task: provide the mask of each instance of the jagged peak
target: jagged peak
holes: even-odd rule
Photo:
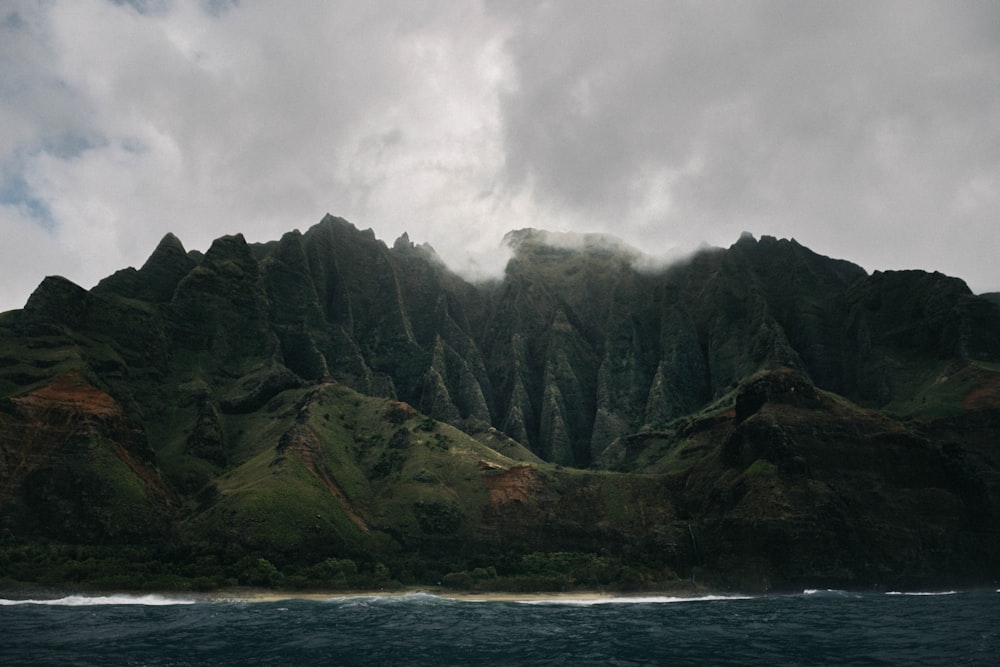
[[[370,228],[362,230],[352,223],[344,218],[327,213],[310,231],[314,229],[322,229],[339,230],[359,234],[366,237],[371,240],[377,240],[374,230]]]
[[[871,284],[876,287],[893,289],[902,286],[917,285],[925,289],[933,288],[940,292],[951,292],[963,295],[972,295],[973,293],[965,281],[960,278],[944,274],[938,271],[927,271],[919,269],[900,269],[896,270],[874,271],[871,275]]]
[[[304,254],[303,245],[304,236],[297,228],[283,234],[275,246],[274,252],[279,256],[286,255],[290,252],[297,254]]]
[[[289,267],[295,267],[305,271],[308,267],[308,260],[302,233],[297,229],[285,233],[278,242],[270,259]]]
[[[439,256],[433,247],[428,243],[415,244],[410,239],[408,233],[404,232],[393,244],[391,249],[394,253],[403,254],[414,254],[423,258],[439,268],[447,268],[445,263]]]
[[[331,213],[327,212],[319,222],[317,225],[322,225],[329,226],[333,225],[342,226],[354,227],[354,225],[342,217],[332,215]]]
[[[82,323],[90,298],[89,293],[83,288],[70,280],[58,275],[46,276],[30,296],[24,308],[24,312],[37,319],[59,322],[73,326],[78,326]]]
[[[173,261],[175,258],[187,256],[187,252],[182,243],[173,233],[167,232],[162,238],[148,259],[143,265],[142,269],[146,269],[147,267],[154,266],[163,260]]]
[[[29,305],[38,299],[53,294],[58,294],[76,297],[82,297],[87,293],[85,289],[74,282],[60,275],[50,275],[45,277],[29,298]]]
[[[254,254],[253,249],[246,241],[243,234],[221,236],[213,241],[200,266],[216,270],[223,266],[235,266],[245,273],[250,274],[257,274],[259,270],[258,261]]]
[[[412,249],[414,245],[406,231],[402,235],[397,238],[393,245],[393,249],[398,250]]]
[[[180,239],[171,232],[168,231],[162,238],[158,244],[156,250],[170,248],[178,250],[182,253],[186,254],[186,251]]]
[[[249,247],[242,233],[238,233],[233,235],[226,235],[216,238],[212,243],[205,256],[206,260],[212,261],[222,255],[228,255],[234,252],[241,254],[249,254]]]
[[[772,235],[762,234],[758,240],[752,232],[743,231],[736,242],[732,247],[758,247],[763,248],[793,246],[794,247],[801,247],[799,243],[794,239],[780,238]]]
[[[734,253],[738,257],[750,258],[754,262],[770,262],[775,257],[785,257],[785,261],[792,257],[800,258],[815,267],[822,265],[841,274],[847,280],[867,275],[867,271],[862,267],[847,260],[833,258],[820,254],[801,244],[795,238],[782,238],[770,235],[762,235],[758,241],[750,232],[743,232],[738,241],[725,252]]]

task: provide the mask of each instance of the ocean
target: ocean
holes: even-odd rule
[[[971,592],[873,593],[810,591],[786,596],[677,598],[656,596],[590,599],[538,598],[520,602],[455,600],[422,593],[382,597],[366,596],[268,601],[215,600],[156,595],[73,596],[41,600],[0,600],[0,665],[398,665],[824,665],[1000,665],[1000,590]]]

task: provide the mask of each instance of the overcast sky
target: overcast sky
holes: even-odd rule
[[[867,269],[920,268],[962,277],[974,291],[1000,291],[1000,1],[874,2],[477,1],[137,0],[0,0],[0,310],[20,307],[45,275],[60,274],[88,288],[118,268],[141,266],[165,232],[174,232],[189,249],[205,250],[218,235],[241,232],[251,241],[271,241],[290,229],[307,229],[329,211],[391,243],[402,233],[433,246],[452,267],[468,275],[502,270],[501,237],[515,227],[612,233],[652,254],[735,242],[742,231],[793,238],[820,253],[853,261]]]

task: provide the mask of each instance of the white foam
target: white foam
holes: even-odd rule
[[[670,596],[631,596],[584,598],[566,598],[558,597],[523,600],[513,600],[517,603],[539,605],[561,605],[586,606],[612,604],[659,604],[714,601],[743,600],[753,599],[749,596],[738,596],[705,595],[705,596],[676,597]]]
[[[860,594],[838,589],[805,589],[802,594],[803,596],[812,597],[846,598],[854,598],[861,597]]]
[[[400,594],[352,595],[338,595],[325,598],[323,602],[350,605],[393,604],[412,602],[445,602],[447,598],[424,592],[413,592]]]
[[[133,595],[121,595],[89,596],[73,595],[51,599],[0,599],[0,606],[23,605],[27,604],[57,606],[68,606],[73,607],[103,605],[133,605],[156,606],[195,604],[197,600],[171,597],[155,594],[139,596]]]
[[[957,591],[952,590],[950,591],[922,592],[912,591],[914,592],[906,591],[891,591],[886,593],[886,595],[903,596],[936,596],[953,595],[957,594]]]

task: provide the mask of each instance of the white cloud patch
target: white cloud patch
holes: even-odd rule
[[[42,272],[61,272],[88,286],[118,267],[141,264],[163,234],[172,230],[188,246],[203,249],[218,235],[240,231],[252,240],[269,240],[292,228],[309,226],[329,211],[375,229],[388,241],[407,230],[417,242],[428,241],[458,265],[474,260],[486,235],[478,222],[501,213],[492,191],[503,160],[496,90],[504,76],[503,31],[475,5],[296,3],[294,10],[274,3],[244,3],[207,14],[203,2],[123,3],[82,0],[50,6],[45,12],[26,2],[9,13],[14,34],[29,35],[25,12],[33,23],[28,40],[37,47],[28,64],[19,68],[25,80],[42,81],[30,100],[5,99],[4,110],[31,124],[33,132],[2,130],[3,164],[19,185],[21,202],[7,201],[23,210],[31,201],[51,212],[55,227],[53,241],[74,249],[82,261],[73,269],[54,256],[37,267],[31,282],[38,283]],[[87,138],[75,152],[56,151],[48,144],[61,134]],[[52,108],[53,121],[33,120],[34,108]]]
[[[242,232],[253,241],[273,240],[291,228],[306,228],[328,211],[375,230],[388,244],[405,230],[416,243],[428,242],[453,266],[471,275],[497,274],[506,260],[499,241],[512,228],[615,233],[646,252],[733,242],[742,230],[795,238],[819,251],[857,261],[868,268],[919,267],[960,275],[976,289],[1000,289],[994,260],[985,249],[999,247],[1000,92],[1000,8],[993,3],[603,2],[392,1],[365,3],[157,0],[130,2],[8,0],[0,9],[0,231],[4,233],[2,309],[19,307],[45,274],[59,273],[88,287],[120,267],[141,264],[165,232],[175,232],[189,248],[205,249],[220,234]]]

